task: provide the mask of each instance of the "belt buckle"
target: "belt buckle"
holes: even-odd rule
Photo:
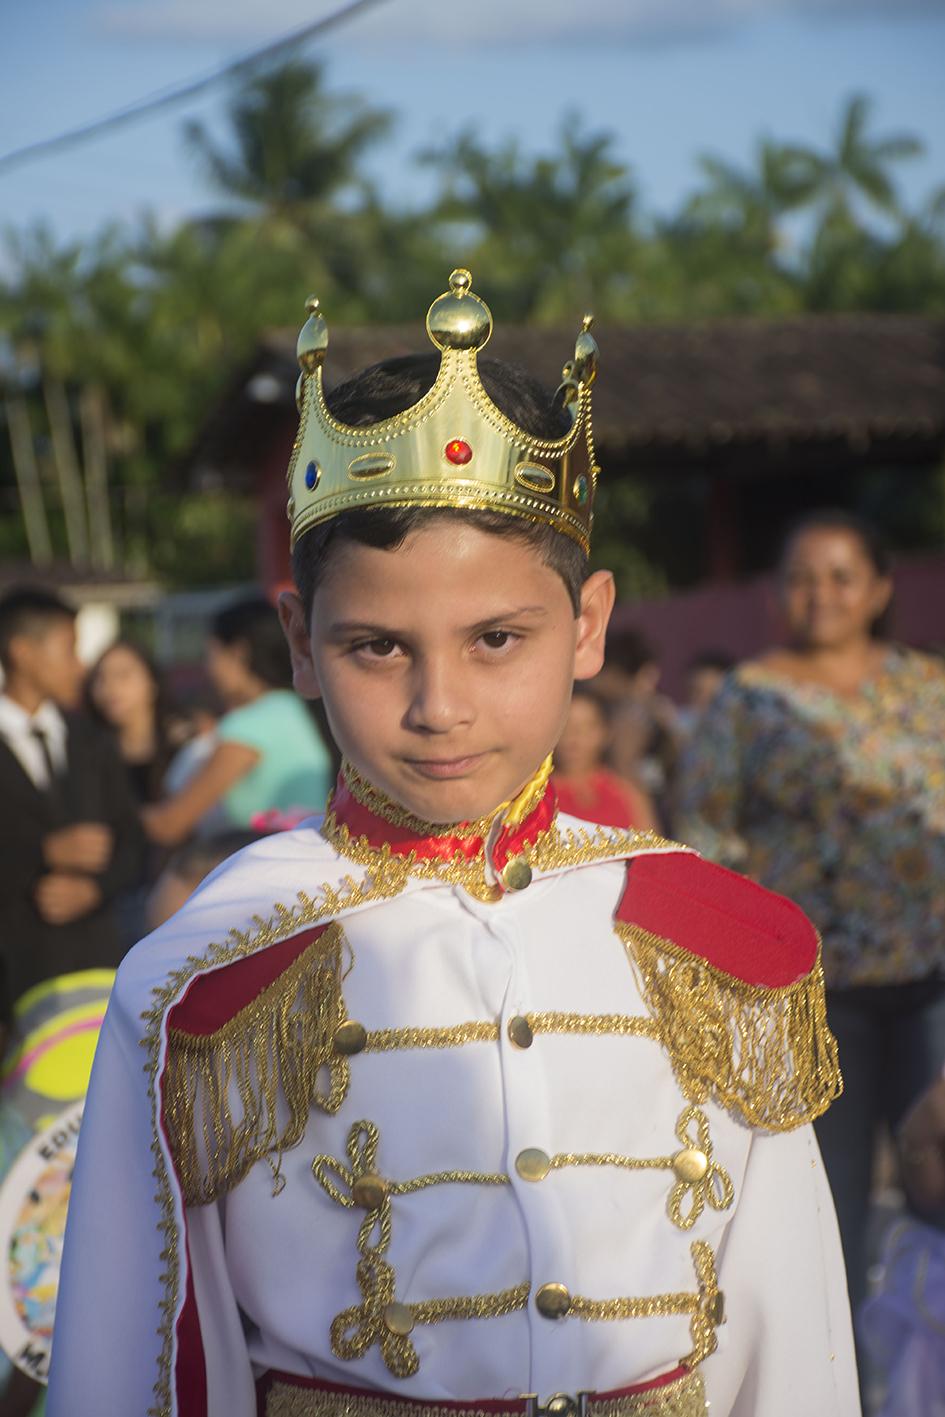
[[[543,1406],[539,1403],[537,1394],[524,1394],[525,1417],[588,1417],[588,1405],[592,1393],[588,1391],[581,1391],[574,1397],[566,1393],[555,1393]]]

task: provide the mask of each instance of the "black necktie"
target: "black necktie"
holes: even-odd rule
[[[47,773],[47,783],[44,789],[51,798],[58,799],[58,776],[54,765],[47,734],[43,729],[34,725],[30,730],[31,735],[40,748],[46,765]]]

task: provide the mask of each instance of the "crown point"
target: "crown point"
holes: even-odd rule
[[[328,330],[318,299],[312,295],[306,303],[306,308],[309,312],[307,320],[300,333],[297,344],[297,359],[304,374],[313,374],[324,361],[328,343]]]
[[[449,286],[451,291],[455,294],[460,295],[464,294],[470,290],[472,285],[472,277],[470,271],[464,268],[458,268],[451,273],[449,280]]]

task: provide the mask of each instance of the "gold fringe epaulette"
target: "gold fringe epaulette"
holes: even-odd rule
[[[843,1090],[836,1043],[827,1026],[823,976],[819,950],[814,966],[804,977],[784,987],[755,986],[725,973],[689,951],[632,923],[617,921],[616,929],[636,967],[645,1003],[655,1019],[681,1089],[689,1100],[698,1104],[710,1099],[753,1126],[775,1132],[791,1130],[820,1116]]]
[[[231,1190],[259,1159],[267,1158],[273,1172],[275,1193],[282,1189],[281,1154],[302,1139],[313,1105],[334,1114],[344,1101],[349,1079],[348,1059],[335,1052],[334,1035],[344,1013],[341,985],[344,969],[344,936],[339,924],[331,924],[272,983],[216,1031],[198,1035],[172,1026],[169,1030],[167,1057],[162,1080],[165,1125],[185,1203],[192,1205],[209,1203]]]

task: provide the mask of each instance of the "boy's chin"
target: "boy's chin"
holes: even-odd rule
[[[494,772],[441,781],[403,781],[395,793],[391,793],[402,807],[419,819],[438,827],[479,820],[489,816],[519,793],[523,784],[517,780],[511,783],[502,780],[501,774]]]

